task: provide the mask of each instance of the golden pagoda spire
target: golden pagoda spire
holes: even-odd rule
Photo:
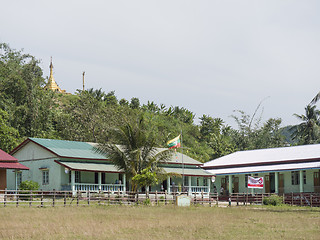
[[[50,69],[50,75],[48,81],[48,82],[45,88],[54,91],[62,93],[66,92],[64,91],[66,90],[61,90],[57,83],[56,82],[53,76],[53,69],[52,58],[51,56],[50,67],[49,65]]]

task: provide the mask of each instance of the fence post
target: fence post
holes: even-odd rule
[[[41,191],[41,207],[43,207],[43,191]]]
[[[261,199],[261,205],[263,205],[264,194],[262,192]]]
[[[158,198],[157,189],[155,192],[155,197],[156,205],[158,205]]]
[[[78,189],[77,194],[77,206],[79,206],[79,195],[80,193]]]
[[[19,205],[19,194],[17,190],[16,195],[16,207],[20,206]]]
[[[238,196],[239,198],[239,193],[237,193],[236,196],[237,207],[239,205]]]
[[[165,190],[165,205],[167,205],[167,190]]]
[[[196,204],[197,200],[196,196],[196,192],[194,192],[194,204]]]
[[[204,199],[203,191],[201,191],[201,197],[202,205],[205,204],[203,203]]]
[[[121,202],[120,199],[120,190],[118,188],[117,197],[119,202]]]
[[[303,202],[302,197],[302,193],[300,193],[300,205],[301,207]]]
[[[110,205],[110,190],[108,190],[108,202]]]
[[[312,208],[312,194],[310,192],[310,205]]]
[[[64,207],[66,207],[66,192],[64,192]]]
[[[33,198],[32,197],[32,190],[30,190],[30,196],[29,203],[29,207],[31,207]]]
[[[55,207],[55,196],[56,192],[54,188],[53,190],[53,207]]]
[[[291,194],[291,206],[293,206],[293,191]]]
[[[210,193],[209,194],[209,206],[212,207],[212,203]]]
[[[7,191],[7,188],[5,188],[4,197],[4,207],[6,207]]]
[[[219,202],[218,204],[219,200],[219,193],[216,193],[216,204],[217,208],[218,206]]]

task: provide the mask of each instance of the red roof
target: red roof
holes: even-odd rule
[[[5,162],[10,161],[16,162],[19,160],[17,159],[16,158],[12,156],[0,149],[0,162],[5,161]]]
[[[29,168],[25,166],[20,163],[16,162],[0,162],[0,168],[10,169],[14,169],[29,170]]]
[[[29,170],[29,168],[25,166],[18,162],[18,159],[8,154],[2,150],[0,148],[0,168],[13,169]]]

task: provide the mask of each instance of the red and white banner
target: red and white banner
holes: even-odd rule
[[[259,189],[263,188],[264,182],[264,181],[263,177],[259,177],[255,178],[250,176],[248,176],[248,188],[261,188]]]

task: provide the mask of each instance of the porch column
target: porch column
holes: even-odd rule
[[[170,177],[167,177],[167,192],[170,193],[171,192],[170,189],[170,184],[171,186],[170,181]]]
[[[18,190],[17,179],[17,170],[15,170],[15,190]]]
[[[76,194],[75,187],[75,171],[71,170],[71,185],[72,195],[75,195]]]
[[[275,193],[278,194],[279,192],[279,172],[275,172]]]
[[[228,175],[229,179],[229,195],[232,194],[232,175]]]
[[[303,191],[303,170],[300,170],[299,173],[300,187],[299,185],[300,188],[299,189],[301,194]]]
[[[101,172],[98,172],[98,188],[100,192],[102,190],[101,181],[102,183],[101,178],[102,180],[101,176],[102,176]]]
[[[189,195],[192,195],[192,190],[191,186],[192,186],[191,176],[188,176],[188,191]]]
[[[126,192],[126,174],[123,174],[123,191]]]
[[[207,178],[207,183],[208,191],[208,195],[210,193],[211,183],[211,178]]]

